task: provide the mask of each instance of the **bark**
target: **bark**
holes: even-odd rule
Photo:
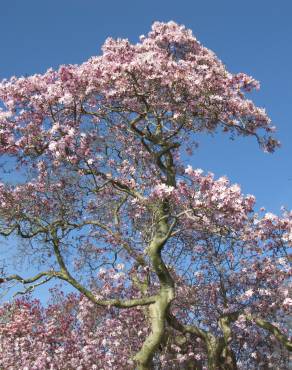
[[[152,368],[152,359],[164,336],[166,319],[170,304],[174,298],[174,282],[161,256],[161,252],[164,245],[170,236],[171,228],[167,221],[166,204],[159,205],[158,214],[158,220],[159,220],[154,237],[147,250],[148,256],[149,256],[154,270],[158,277],[160,284],[160,288],[155,303],[149,305],[149,315],[151,327],[151,333],[146,339],[140,351],[135,355],[134,359],[137,365],[137,369],[142,370],[147,370]]]
[[[224,337],[217,338],[209,334],[208,337],[207,342],[208,366],[208,370],[237,370],[236,360],[234,354],[232,350],[225,341]]]
[[[246,315],[247,319],[254,320],[255,323],[260,327],[266,330],[273,335],[274,335],[277,340],[290,352],[292,352],[292,341],[278,328],[274,325],[262,319],[247,316]]]

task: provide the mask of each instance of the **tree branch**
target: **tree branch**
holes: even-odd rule
[[[53,230],[52,234],[53,238],[53,246],[56,257],[59,265],[61,269],[61,273],[57,275],[61,279],[69,283],[80,292],[86,296],[89,300],[98,305],[103,306],[114,306],[120,308],[129,308],[138,306],[142,306],[151,304],[155,302],[157,298],[156,296],[123,300],[117,299],[99,299],[89,290],[82,285],[72,276],[67,268],[59,248],[59,242],[57,238],[56,234]]]
[[[276,339],[284,345],[288,351],[292,352],[292,341],[290,341],[286,335],[278,328],[274,325],[267,321],[259,318],[254,317],[251,315],[245,315],[246,319],[247,319],[254,322],[260,327],[266,330],[276,337]]]
[[[189,333],[194,335],[204,340],[208,339],[207,338],[207,332],[204,330],[197,327],[193,325],[185,325],[180,322],[179,321],[175,316],[170,313],[169,313],[166,318],[169,325],[171,326],[178,331],[179,331],[184,334]]]

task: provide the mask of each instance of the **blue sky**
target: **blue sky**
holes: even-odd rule
[[[0,7],[0,43],[1,47],[0,70],[0,79],[43,72],[50,67],[56,67],[61,64],[82,62],[91,56],[99,54],[101,45],[108,36],[129,38],[133,42],[138,41],[138,36],[147,33],[153,21],[157,20],[164,21],[173,20],[192,29],[195,36],[206,46],[213,50],[232,72],[246,72],[261,81],[262,89],[253,96],[257,104],[265,107],[278,128],[278,137],[282,143],[282,148],[271,156],[260,151],[255,141],[251,139],[240,139],[232,141],[220,134],[213,137],[202,136],[200,146],[190,161],[193,166],[214,172],[216,176],[226,175],[234,182],[240,183],[244,192],[256,195],[259,207],[264,206],[269,210],[277,213],[283,204],[292,209],[292,117],[291,113],[292,91],[291,87],[292,79],[292,4],[291,0],[283,1],[234,1],[156,0],[141,1],[127,0],[122,1],[74,0],[26,0],[2,0]]]
[[[192,29],[196,37],[206,46],[213,50],[232,72],[246,72],[261,81],[262,89],[253,96],[258,105],[265,107],[278,128],[278,137],[282,143],[282,148],[272,155],[265,154],[259,150],[254,140],[246,139],[231,141],[225,136],[202,137],[199,150],[195,152],[192,161],[192,165],[214,172],[216,176],[227,175],[233,181],[241,184],[244,192],[255,194],[258,200],[258,205],[277,213],[282,204],[292,209],[292,128],[291,124],[292,42],[292,5],[291,1],[205,1],[188,0],[183,1],[161,0],[136,1],[132,0],[117,1],[77,0],[26,0],[3,0],[0,7],[0,37],[1,43],[0,78],[44,72],[47,68],[69,63],[80,63],[89,57],[100,53],[100,48],[107,36],[125,37],[135,42],[140,34],[147,33],[153,21],[158,20],[163,21],[174,20]]]

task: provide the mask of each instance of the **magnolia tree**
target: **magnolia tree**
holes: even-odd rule
[[[2,236],[13,240],[9,258],[15,253],[27,267],[33,266],[34,273],[21,276],[11,271],[11,265],[4,263],[0,282],[3,290],[16,283],[24,286],[22,293],[27,293],[50,281],[61,281],[75,289],[77,294],[64,295],[55,291],[50,305],[43,307],[38,301],[26,297],[4,304],[1,309],[0,342],[0,367],[4,369],[210,369],[289,369],[289,353],[292,349],[288,317],[292,302],[291,295],[289,257],[292,239],[292,213],[284,209],[281,216],[254,210],[255,197],[241,194],[239,186],[230,184],[226,178],[215,179],[213,175],[185,164],[185,154],[195,147],[196,133],[213,133],[220,130],[232,136],[253,136],[265,151],[272,152],[280,145],[270,134],[275,130],[265,112],[246,98],[246,93],[258,87],[258,82],[244,74],[231,74],[212,52],[201,45],[187,29],[173,22],[163,23],[155,22],[148,36],[142,36],[136,45],[124,39],[108,39],[103,46],[101,56],[93,57],[81,65],[62,66],[56,71],[50,69],[44,74],[6,80],[1,83],[0,146],[4,175],[0,188],[0,231]]]

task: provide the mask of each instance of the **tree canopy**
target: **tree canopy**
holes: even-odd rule
[[[53,290],[51,305],[44,307],[37,300],[24,296],[2,306],[0,322],[0,369],[79,369],[246,369],[289,368],[289,353],[292,349],[288,316],[291,309],[291,272],[292,212],[283,208],[281,216],[255,209],[255,196],[242,194],[240,187],[224,177],[216,179],[212,173],[206,173],[189,165],[186,154],[195,149],[196,134],[223,132],[231,136],[252,136],[266,152],[273,152],[280,145],[273,135],[275,130],[264,109],[257,107],[247,98],[248,92],[259,87],[259,82],[242,73],[231,74],[213,52],[201,45],[188,29],[173,22],[165,23],[155,22],[150,32],[135,45],[124,39],[107,39],[102,49],[102,55],[92,58],[80,65],[65,65],[40,75],[3,80],[0,86],[0,155],[5,175],[0,186],[0,234],[6,238],[17,237],[18,243],[11,252],[23,256],[22,263],[39,271],[34,275],[20,276],[4,266],[0,280],[4,289],[17,282],[25,287],[23,293],[36,292],[39,285],[60,280],[74,288],[77,294],[67,294]]]

